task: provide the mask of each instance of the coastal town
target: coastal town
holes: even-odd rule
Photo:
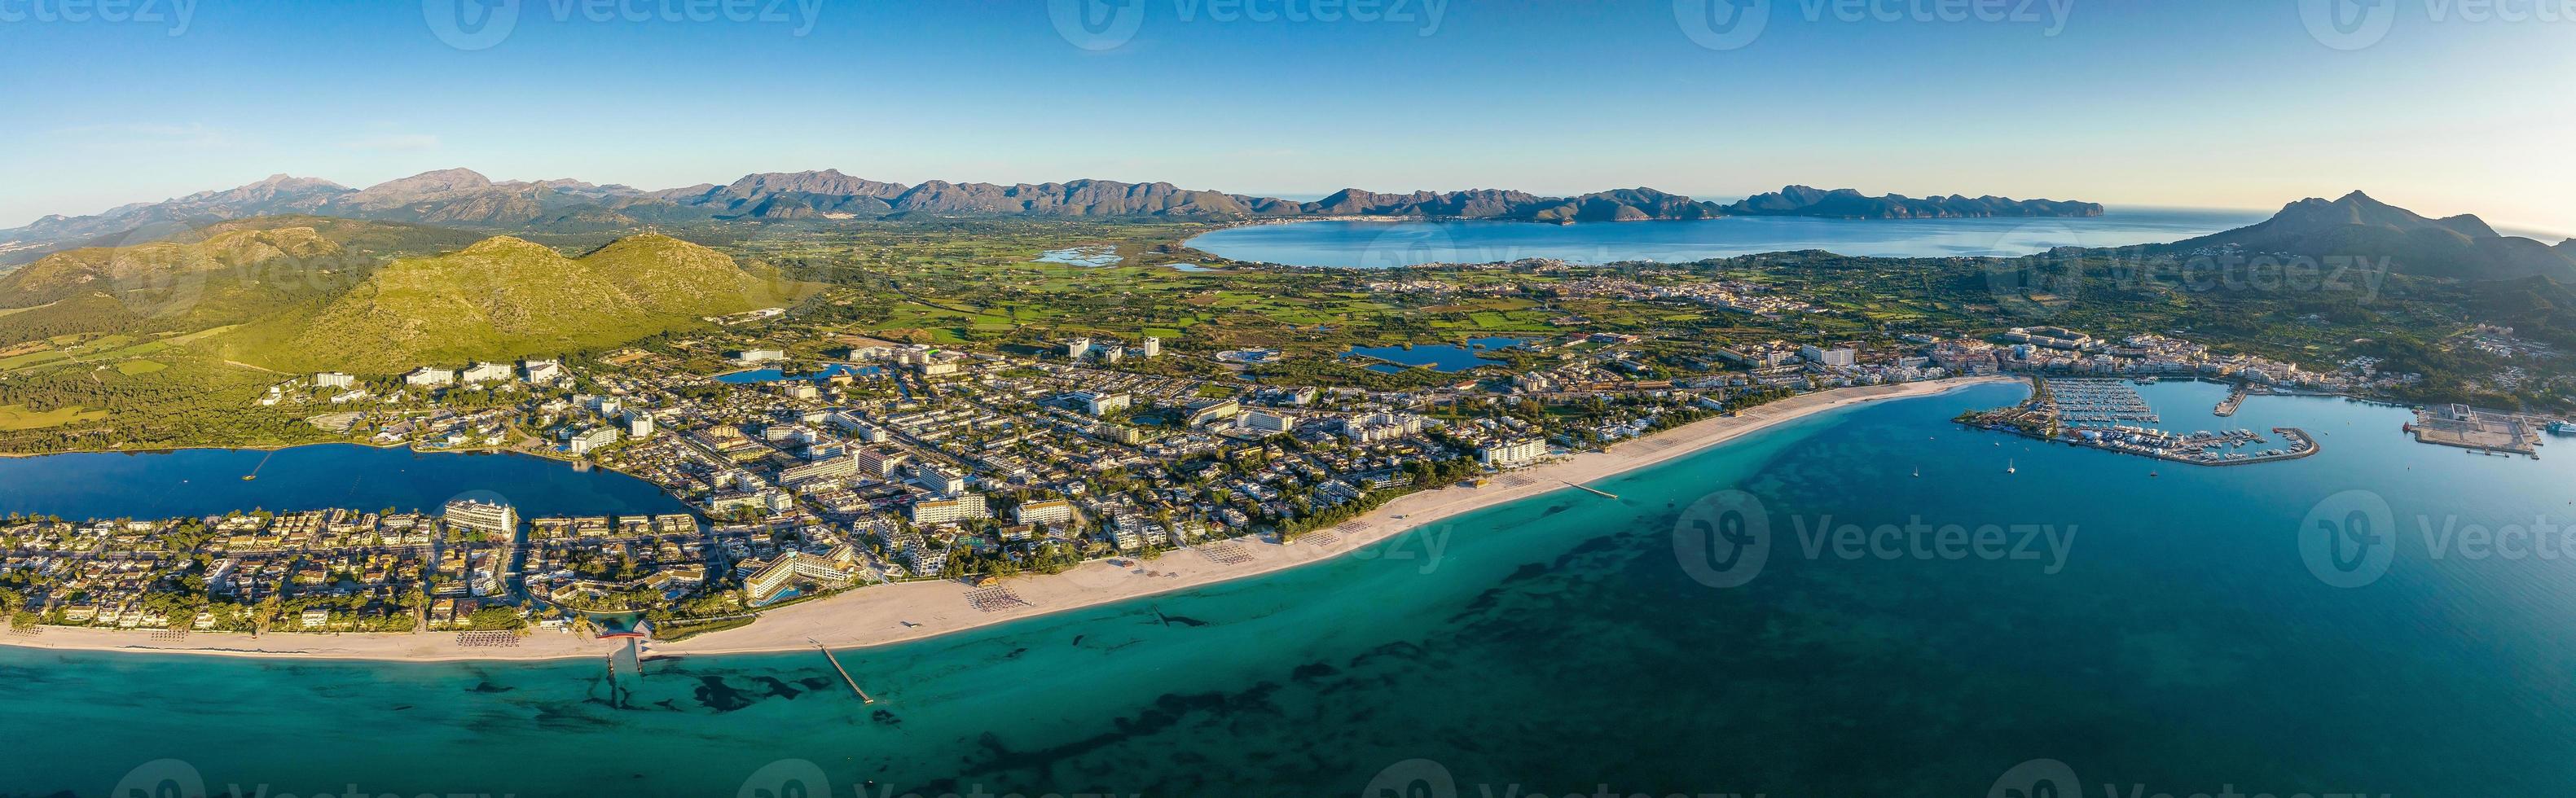
[[[18,636],[65,625],[185,633],[458,633],[460,641],[541,628],[594,632],[643,630],[667,640],[747,625],[768,611],[874,585],[921,581],[963,582],[976,610],[1021,607],[1012,580],[1102,561],[1129,567],[1181,552],[1225,563],[1249,544],[1329,543],[1393,498],[1435,489],[1528,485],[1523,469],[1791,397],[1860,387],[2022,374],[2039,386],[2028,402],[1967,421],[2093,448],[2201,465],[2261,462],[2313,454],[2317,443],[2299,430],[2176,433],[2150,428],[2156,417],[2127,380],[2207,379],[2237,386],[2221,414],[2252,392],[2341,394],[2402,377],[2351,367],[2323,373],[2156,334],[2103,340],[2073,329],[2030,326],[1982,338],[1911,336],[1890,343],[1765,341],[1676,358],[1636,336],[1587,333],[1477,343],[1535,367],[1513,369],[1485,359],[1430,387],[1394,391],[1228,379],[1154,367],[1170,357],[1236,363],[1239,353],[1199,353],[1157,336],[1069,338],[1042,352],[981,351],[803,330],[681,339],[584,358],[423,365],[396,377],[319,373],[282,380],[257,401],[368,444],[430,450],[511,451],[639,477],[689,505],[691,513],[525,517],[502,496],[458,499],[440,507],[255,509],[174,519],[8,518],[0,531],[0,598]],[[1437,344],[1382,351],[1366,360],[1438,358]],[[1438,370],[1440,366],[1386,362],[1370,368]]]

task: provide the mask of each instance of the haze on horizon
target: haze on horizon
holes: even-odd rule
[[[2546,0],[2508,0],[2483,13],[2441,0],[2230,2],[1771,0],[1760,23],[1711,21],[1765,0],[1680,0],[1622,4],[1289,0],[1071,0],[968,3],[683,2],[679,0],[443,0],[286,9],[242,2],[157,3],[158,19],[66,18],[60,4],[0,7],[0,63],[17,145],[0,152],[0,228],[243,184],[280,172],[358,185],[459,165],[502,179],[574,178],[654,189],[730,180],[747,172],[835,168],[874,180],[1032,182],[1101,178],[1280,196],[1313,196],[1348,186],[1383,191],[1507,188],[1558,195],[1641,185],[1707,198],[1739,196],[1798,183],[1876,193],[1997,195],[2139,205],[2262,208],[2355,190],[2433,216],[2474,213],[2505,228],[2576,232],[2576,159],[2561,144],[2576,124],[2576,20]]]

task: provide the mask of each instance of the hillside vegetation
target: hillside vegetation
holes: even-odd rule
[[[785,304],[810,290],[764,266],[743,267],[724,254],[667,236],[648,234],[622,239],[575,259],[517,237],[494,237],[452,254],[395,261],[308,316],[268,319],[220,340],[226,358],[282,371],[343,370],[369,374],[393,374],[424,365],[548,355],[611,346],[656,333],[702,323],[699,318]]]

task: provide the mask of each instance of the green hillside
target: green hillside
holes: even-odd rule
[[[622,239],[575,259],[543,246],[508,236],[490,238],[453,254],[395,261],[313,313],[268,319],[220,339],[226,358],[284,371],[334,369],[373,374],[399,373],[422,365],[549,355],[608,347],[656,333],[701,324],[700,317],[786,304],[808,289],[763,267],[744,268],[722,253],[666,236],[650,234]]]
[[[0,344],[38,339],[67,332],[185,332],[315,308],[365,279],[381,263],[393,255],[447,251],[473,242],[472,234],[430,227],[291,215],[224,222],[126,246],[82,248],[51,254],[0,277],[0,308],[18,311],[0,317]]]

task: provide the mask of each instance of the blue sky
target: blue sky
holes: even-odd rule
[[[2358,188],[2429,214],[2477,213],[2501,224],[2575,232],[2576,23],[2557,0],[2507,0],[2485,13],[2444,0],[1770,0],[1760,30],[1683,22],[1707,2],[1752,6],[1760,0],[1494,2],[1411,0],[1088,0],[869,0],[410,0],[302,6],[210,0],[133,0],[158,19],[66,18],[88,0],[0,0],[0,101],[13,132],[0,157],[0,227],[291,173],[362,185],[431,169],[464,165],[498,178],[572,177],[656,188],[729,180],[747,172],[832,168],[883,180],[1158,180],[1245,193],[1318,194],[1349,185],[1383,191],[1501,187],[1556,194],[1643,185],[1702,196],[1742,195],[1794,182],[1875,192],[1996,194],[2137,204],[2267,208]],[[2349,3],[2380,10],[2354,32],[2312,25],[2303,11]],[[508,24],[459,24],[459,5],[478,16],[497,7]],[[1106,26],[1057,25],[1057,12],[1089,12]]]

